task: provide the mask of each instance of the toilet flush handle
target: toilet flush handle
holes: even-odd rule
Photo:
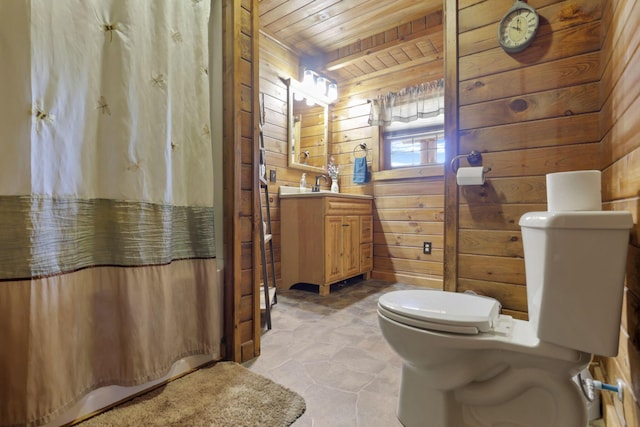
[[[617,385],[607,384],[597,380],[594,380],[590,378],[583,379],[583,380],[587,387],[590,391],[594,389],[597,390],[604,390],[611,391],[616,393],[619,400],[623,402],[623,394],[624,384],[621,379],[617,379]]]

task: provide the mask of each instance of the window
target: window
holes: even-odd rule
[[[444,160],[445,143],[444,138],[444,80],[440,79],[404,89],[399,92],[382,95],[371,101],[371,108],[369,120],[370,125],[380,127],[380,150],[382,154],[381,169],[386,170],[404,167],[443,164]]]
[[[415,120],[409,123],[395,122],[387,126],[382,127],[381,141],[384,155],[382,168],[386,170],[405,167],[411,167],[444,163],[445,148],[444,131],[444,116],[440,115],[433,118]]]

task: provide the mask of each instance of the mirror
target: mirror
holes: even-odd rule
[[[288,79],[288,142],[289,146],[288,167],[321,173],[326,173],[328,138],[328,105],[307,94],[301,84],[293,79]]]

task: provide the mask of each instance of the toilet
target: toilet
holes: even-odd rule
[[[524,321],[502,314],[499,301],[485,296],[434,290],[405,290],[389,292],[380,297],[378,303],[378,319],[382,334],[392,348],[402,359],[401,387],[398,402],[398,418],[405,427],[487,427],[491,426],[532,427],[586,427],[588,420],[583,392],[571,378],[589,365],[592,355],[613,356],[617,354],[629,229],[633,226],[631,213],[621,211],[554,211],[526,213],[520,220],[524,250],[529,321]]]

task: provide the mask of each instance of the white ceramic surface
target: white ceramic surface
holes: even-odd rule
[[[280,197],[288,198],[289,197],[328,197],[326,196],[335,197],[351,198],[368,199],[372,199],[372,196],[368,195],[357,194],[341,193],[335,193],[328,190],[322,189],[318,192],[312,192],[310,187],[307,187],[306,190],[300,189],[299,187],[287,186],[280,186],[279,193]]]

